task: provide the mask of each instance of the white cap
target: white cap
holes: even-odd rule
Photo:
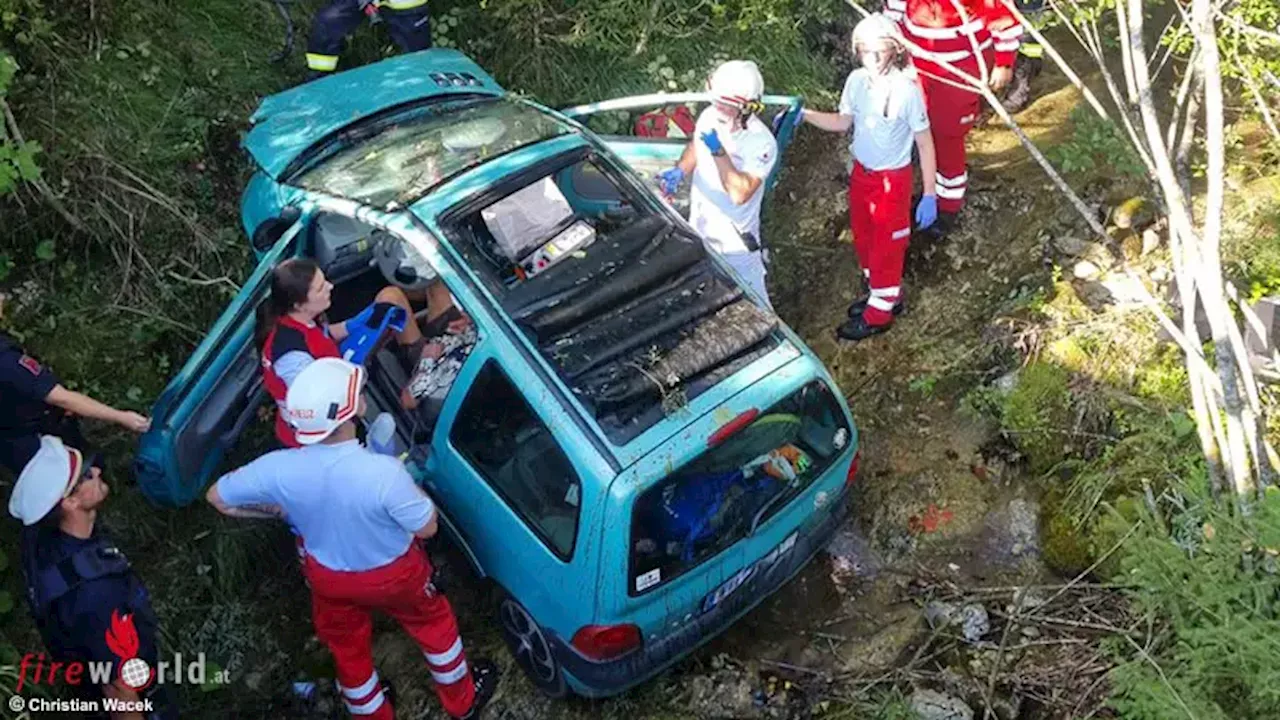
[[[855,51],[858,45],[868,46],[886,38],[898,44],[899,33],[896,23],[881,13],[875,13],[867,16],[856,25],[852,34],[852,40]]]
[[[755,62],[746,60],[734,60],[723,63],[715,69],[708,82],[709,91],[722,102],[743,108],[747,103],[761,99],[764,89],[764,82],[759,69]]]
[[[286,419],[295,429],[296,438],[301,445],[308,445],[322,441],[334,431],[357,415],[365,374],[362,367],[338,358],[321,358],[308,365],[295,378],[286,395]]]
[[[9,504],[9,513],[29,526],[41,521],[63,498],[73,478],[78,478],[82,470],[83,458],[79,450],[66,447],[59,438],[45,435],[40,437],[40,448],[20,473],[12,492]]]

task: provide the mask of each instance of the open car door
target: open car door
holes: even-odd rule
[[[272,268],[283,259],[300,253],[302,232],[310,217],[305,213],[290,225],[281,220],[283,230],[241,289],[155,403],[151,429],[141,437],[133,468],[142,491],[154,502],[168,506],[183,506],[198,498],[225,455],[255,415],[265,393],[253,338],[257,307],[269,292]]]
[[[710,93],[657,93],[622,98],[567,108],[560,112],[583,124],[599,136],[649,184],[656,184],[656,174],[674,165],[693,135],[693,125],[701,112],[711,104],[713,97]],[[773,129],[781,158],[794,135],[794,120],[803,107],[799,97],[767,95],[762,98],[766,108],[760,119]],[[687,211],[687,185],[674,204],[682,212]],[[776,183],[781,165],[779,161],[766,182],[766,192]]]

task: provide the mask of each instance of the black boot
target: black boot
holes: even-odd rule
[[[926,240],[937,242],[943,240],[960,226],[958,213],[952,213],[940,211],[934,223],[927,228],[917,231],[916,234]]]
[[[838,339],[856,342],[888,331],[892,327],[892,322],[881,325],[869,325],[862,316],[858,316],[852,318],[837,328],[836,333]]]
[[[1019,112],[1029,104],[1032,98],[1031,85],[1031,80],[1040,73],[1043,63],[1041,58],[1033,58],[1020,54],[1017,57],[1012,81],[1006,91],[1002,104],[1007,111],[1012,114]]]
[[[864,312],[867,306],[869,298],[864,297],[854,301],[847,309],[847,314],[849,318],[861,316]],[[901,315],[906,312],[905,300],[905,296],[900,296],[899,300],[893,305],[892,314],[896,317]]]
[[[479,660],[471,663],[471,672],[475,689],[472,707],[458,720],[478,720],[484,707],[492,698],[496,690],[500,676],[498,669],[490,660]]]

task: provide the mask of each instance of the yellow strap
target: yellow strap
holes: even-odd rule
[[[378,6],[382,8],[387,8],[393,10],[405,10],[420,7],[427,4],[429,0],[379,0]]]
[[[308,68],[315,71],[326,72],[330,72],[335,70],[337,66],[339,58],[335,55],[327,55],[311,53],[306,53],[306,59]]]

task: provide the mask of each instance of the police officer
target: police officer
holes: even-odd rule
[[[336,68],[347,37],[358,27],[363,17],[368,16],[373,21],[385,20],[392,39],[403,52],[413,52],[431,48],[431,35],[429,21],[428,0],[334,0],[315,15],[306,55],[307,64],[313,77],[333,72]]]
[[[80,451],[51,436],[41,436],[38,451],[21,472],[10,499],[9,513],[23,522],[21,553],[29,604],[52,662],[86,664],[82,677],[89,678],[88,663],[111,663],[112,683],[100,687],[88,682],[74,687],[89,701],[109,697],[127,702],[150,701],[150,711],[110,714],[111,720],[167,720],[178,716],[166,692],[156,681],[158,624],[146,589],[114,543],[96,528],[97,513],[110,492],[96,464],[86,462]],[[147,663],[144,673],[135,658]]]
[[[83,416],[112,422],[138,433],[144,432],[150,427],[150,419],[135,412],[118,410],[81,393],[68,390],[48,368],[26,353],[12,336],[0,332],[0,462],[17,475],[39,449],[41,433],[59,436],[75,447],[86,448],[76,417]]]

